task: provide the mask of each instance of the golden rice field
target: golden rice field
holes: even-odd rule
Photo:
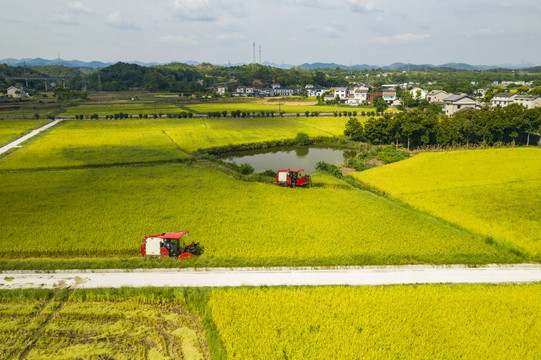
[[[304,113],[307,111],[311,112],[328,113],[341,112],[345,111],[350,112],[356,111],[359,115],[362,111],[377,111],[372,107],[345,106],[323,105],[293,105],[285,103],[278,104],[278,102],[270,103],[244,102],[242,103],[211,103],[191,105],[186,105],[185,108],[197,113],[203,113],[221,111],[227,111],[228,113],[239,110],[241,111],[258,112],[265,111],[277,113],[278,115],[279,111],[289,113]]]
[[[90,116],[94,114],[103,115],[112,115],[116,113],[125,113],[129,115],[136,116],[140,114],[144,115],[161,114],[173,114],[186,111],[174,105],[164,104],[160,104],[130,103],[128,102],[124,104],[104,105],[82,105],[74,107],[69,107],[67,110],[60,114],[60,116],[72,116],[79,115]]]
[[[541,259],[541,148],[520,148],[476,150],[430,153],[422,153],[404,161],[350,175],[354,178],[378,190],[404,201],[421,210],[483,235],[493,237],[495,241],[502,243],[511,243],[525,250],[537,259]]]
[[[467,359],[541,359],[541,301],[541,283],[526,285],[436,285],[357,287],[240,288],[214,289],[209,302],[214,321],[223,340],[228,359]]]
[[[304,132],[312,136],[328,136],[341,134],[345,118],[329,118],[318,120],[303,118],[300,122],[295,118],[278,118],[175,119],[67,121],[28,146],[19,150],[0,162],[0,169],[19,169],[65,167],[162,161],[190,158],[189,153],[205,148],[228,145],[294,138],[298,132]]]
[[[34,129],[44,125],[51,120],[0,120],[0,146],[7,143]]]
[[[110,296],[109,293],[120,293],[124,291],[66,291],[31,290],[23,292],[15,291],[0,291],[0,358],[5,359],[116,359],[184,359],[201,360],[210,358],[204,333],[199,319],[184,309],[179,302],[154,295],[152,290],[140,291],[134,296]]]
[[[541,355],[540,347],[541,283],[517,285],[419,285],[352,287],[347,286],[201,289],[169,288],[66,290],[0,290],[0,358],[52,359],[106,358],[127,359],[336,359],[458,359],[538,359]]]
[[[167,231],[191,230],[192,240],[202,243],[206,253],[195,261],[195,265],[321,265],[449,263],[496,263],[521,261],[520,257],[503,248],[487,244],[485,239],[453,227],[433,218],[366,191],[336,185],[338,180],[321,180],[324,186],[305,189],[280,188],[272,184],[240,181],[216,170],[181,164],[162,165],[2,173],[3,183],[0,193],[4,205],[0,211],[0,258],[53,257],[57,258],[86,257],[138,257],[141,240],[144,235]],[[336,184],[325,187],[325,182]]]

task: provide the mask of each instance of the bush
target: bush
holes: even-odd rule
[[[298,145],[308,145],[312,144],[312,140],[310,139],[309,135],[303,132],[298,132],[295,138],[295,143]]]
[[[248,175],[253,173],[254,172],[254,168],[249,164],[248,163],[244,163],[239,166],[239,172],[244,175]]]
[[[342,176],[341,172],[338,166],[321,161],[318,161],[316,165],[316,170],[328,173],[338,178],[341,178]]]
[[[385,164],[387,164],[399,161],[407,158],[410,156],[409,152],[403,150],[399,150],[397,149],[393,146],[386,148],[378,153],[377,158],[383,162]]]
[[[274,179],[276,175],[276,171],[272,170],[269,169],[259,173],[260,174],[264,176],[273,177]]]

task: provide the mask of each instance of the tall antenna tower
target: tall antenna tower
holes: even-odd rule
[[[98,80],[98,92],[99,104],[102,105],[103,103],[103,94],[101,78],[100,72],[98,67],[97,82]]]
[[[253,44],[253,63],[256,63],[256,46],[254,41]]]
[[[259,63],[261,64],[262,63],[261,58],[261,46],[259,46]]]

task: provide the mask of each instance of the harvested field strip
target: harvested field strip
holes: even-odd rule
[[[153,296],[155,291],[139,291],[137,297],[122,296],[111,299],[110,294],[102,298],[103,291],[96,290],[92,292],[79,291],[75,293],[65,291],[60,295],[51,290],[48,298],[30,300],[23,297],[11,297],[7,291],[0,291],[0,315],[7,313],[13,314],[11,321],[5,321],[0,326],[2,330],[0,352],[1,358],[47,358],[114,357],[134,359],[161,358],[210,359],[202,328],[198,318],[183,309],[182,305],[172,299],[168,300]],[[30,306],[42,310],[37,315],[24,309]]]

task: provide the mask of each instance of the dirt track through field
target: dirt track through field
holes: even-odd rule
[[[541,282],[541,264],[518,264],[516,265],[490,265],[479,267],[467,267],[462,265],[442,266],[425,266],[421,265],[376,267],[311,268],[225,268],[203,269],[148,269],[126,270],[72,270],[49,272],[21,271],[5,271],[0,274],[0,289],[39,288],[62,288],[145,287],[149,286],[160,287],[168,286],[173,287],[281,286],[364,285],[383,285],[445,283],[516,283]]]

